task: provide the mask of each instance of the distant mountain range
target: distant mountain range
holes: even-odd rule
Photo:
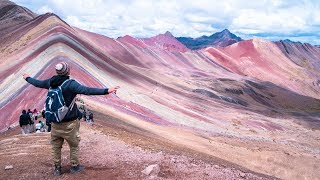
[[[166,33],[157,35],[149,38],[136,38],[126,35],[127,36],[117,38],[119,41],[137,45],[144,48],[149,47],[156,47],[167,50],[171,51],[175,51],[184,52],[189,50],[189,49],[193,50],[197,50],[202,49],[209,47],[225,47],[244,40],[232,33],[227,29],[225,30],[215,33],[210,36],[202,36],[198,38],[184,37],[174,37],[168,30]]]
[[[228,29],[224,29],[223,31],[215,33],[210,36],[202,36],[197,38],[185,37],[177,37],[177,40],[181,42],[183,44],[190,49],[194,50],[201,49],[208,47],[216,46],[223,47],[228,46],[237,42],[242,41],[242,39],[229,31]]]
[[[185,45],[180,42],[168,31],[166,33],[157,35],[153,37],[147,38],[135,38],[128,35],[125,35],[127,36],[117,38],[118,41],[133,44],[140,47],[144,48],[148,48],[153,47],[162,49],[170,51],[175,51],[184,52],[189,50]]]

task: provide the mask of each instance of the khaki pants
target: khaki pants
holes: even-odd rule
[[[51,138],[54,165],[57,166],[61,166],[61,149],[64,141],[65,139],[68,143],[70,148],[70,161],[72,166],[77,166],[79,163],[78,156],[78,152],[79,148],[78,147],[80,139],[79,129],[80,127],[80,121],[78,120],[74,120],[74,121],[58,123],[52,123]]]

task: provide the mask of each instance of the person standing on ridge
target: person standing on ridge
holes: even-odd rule
[[[37,121],[38,117],[38,113],[37,109],[34,109],[33,113],[35,121]]]
[[[89,116],[90,122],[93,123],[94,122],[93,119],[93,113],[94,112],[90,111]]]
[[[28,112],[27,112],[30,117],[31,121],[30,119],[29,129],[29,133],[32,133],[34,131],[34,127],[33,114],[31,110],[29,109],[28,108]]]
[[[19,124],[21,128],[21,133],[24,134],[29,134],[29,126],[31,123],[31,119],[29,115],[27,114],[26,110],[23,110],[19,120]]]
[[[51,88],[55,89],[61,87],[64,100],[66,104],[70,109],[65,116],[60,122],[53,122],[51,125],[51,141],[53,152],[53,159],[55,168],[53,174],[56,176],[61,175],[61,150],[64,140],[68,142],[70,149],[70,161],[72,166],[70,170],[71,173],[75,173],[80,172],[84,169],[84,166],[79,165],[78,155],[80,136],[79,131],[80,125],[80,121],[77,119],[81,119],[82,115],[75,102],[72,106],[69,105],[73,104],[75,98],[77,94],[94,95],[104,95],[116,92],[120,87],[119,86],[108,88],[93,88],[84,86],[78,83],[76,80],[70,79],[70,69],[69,65],[65,62],[61,62],[56,64],[55,68],[57,75],[45,80],[39,80],[32,78],[28,75],[24,73],[23,77],[27,82],[37,87],[47,89]]]
[[[31,119],[33,115],[33,114],[31,110],[29,109],[28,108],[28,112],[27,112],[30,117]]]
[[[83,118],[85,122],[86,120],[86,110],[84,108],[83,113]]]
[[[41,120],[36,124],[36,133],[44,132],[43,131],[44,125]]]

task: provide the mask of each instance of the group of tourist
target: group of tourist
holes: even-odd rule
[[[86,106],[83,100],[79,98],[78,98],[75,100],[79,102],[79,110],[81,110],[82,114],[82,119],[88,123],[88,124],[92,125],[93,121],[94,123],[93,116],[93,111],[87,108],[86,107]]]
[[[45,118],[45,110],[42,110],[40,114],[37,110],[38,109],[34,109],[32,112],[29,108],[28,111],[24,110],[22,112],[19,122],[21,129],[21,133],[23,134],[27,134],[35,132],[37,133],[44,132],[50,132],[51,130],[51,123],[46,121]],[[83,110],[83,120],[87,122],[88,124],[92,125],[94,121],[93,118],[93,111],[89,110],[86,110],[84,106],[83,108],[79,108]],[[42,118],[42,121],[37,119],[40,117]],[[43,123],[46,122],[46,124]]]
[[[88,124],[92,125],[93,121],[94,123],[93,116],[93,112],[90,110],[88,110],[88,114],[86,110],[83,110],[83,120],[87,122]]]
[[[28,111],[24,110],[23,110],[19,120],[19,124],[21,128],[21,133],[23,134],[27,134],[35,132],[37,133],[44,132],[48,131],[49,133],[51,130],[51,124],[47,122],[44,125],[45,117],[45,110],[42,110],[40,114],[37,109],[34,109],[32,112],[29,108]],[[39,118],[37,117],[42,117],[42,121],[37,119]]]

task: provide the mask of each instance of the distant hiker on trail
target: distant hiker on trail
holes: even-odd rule
[[[90,124],[90,121],[89,114],[86,114],[86,120],[87,124]]]
[[[91,125],[92,127],[93,123],[93,113],[90,109],[90,112],[89,110],[87,115],[86,113],[86,120],[87,124]]]
[[[30,117],[31,119],[33,115],[33,114],[31,110],[29,109],[28,108],[28,112],[27,112]]]
[[[38,117],[38,113],[37,109],[34,109],[33,114],[35,121],[37,121]]]
[[[24,134],[29,134],[29,127],[31,123],[31,119],[29,115],[27,113],[25,109],[24,111],[23,109],[22,114],[20,117],[19,124],[21,128],[21,133]]]
[[[33,117],[33,113],[29,108],[28,110],[28,114],[31,120],[30,119],[29,129],[29,133],[32,133],[34,130],[34,124]]]
[[[38,121],[40,122],[36,124],[36,133],[38,133],[43,132],[44,124],[43,125],[42,121]]]
[[[92,88],[84,86],[80,84],[75,80],[70,79],[69,75],[70,73],[70,69],[69,65],[65,62],[60,63],[56,64],[55,68],[57,75],[45,80],[39,80],[32,78],[26,74],[23,75],[23,78],[29,83],[37,87],[42,88],[49,89],[46,102],[46,111],[45,115],[48,121],[49,118],[52,123],[51,138],[53,153],[53,159],[55,167],[53,175],[61,175],[61,150],[64,140],[68,142],[70,149],[70,161],[72,166],[70,170],[71,173],[74,173],[82,171],[85,168],[79,164],[78,155],[80,136],[79,131],[80,125],[80,121],[76,119],[81,119],[82,114],[77,107],[76,103],[73,102],[77,94],[94,95],[103,95],[111,93],[115,93],[120,87],[119,86],[108,88]],[[60,106],[59,103],[60,99],[65,102],[64,106]],[[58,106],[61,112],[57,111],[54,108]],[[59,117],[63,117],[61,121]]]
[[[89,114],[89,119],[90,123],[91,123],[95,122],[93,120],[93,112],[91,110]]]
[[[86,110],[84,110],[83,113],[83,120],[86,121]]]

